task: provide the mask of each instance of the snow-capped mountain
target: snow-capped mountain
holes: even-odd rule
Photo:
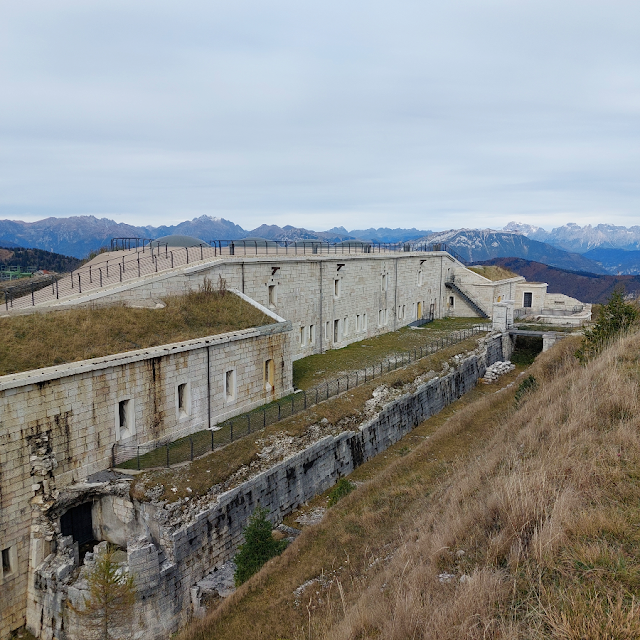
[[[534,240],[514,231],[499,231],[488,229],[481,230],[471,229],[457,229],[431,234],[424,239],[430,243],[444,243],[469,262],[476,262],[501,257],[517,257],[575,271],[587,271],[593,273],[607,273],[598,263],[575,253],[570,253],[548,244]]]

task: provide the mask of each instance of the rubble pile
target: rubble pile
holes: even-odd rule
[[[498,361],[486,369],[485,375],[482,380],[484,384],[490,384],[497,380],[501,376],[515,369],[515,365],[509,361],[501,362],[503,361]]]

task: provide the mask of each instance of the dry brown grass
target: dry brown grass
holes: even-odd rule
[[[540,385],[516,410],[513,396],[515,388],[450,407],[449,419],[414,448],[333,507],[320,525],[306,530],[283,556],[273,560],[208,619],[183,636],[190,639],[264,638],[352,640],[361,639],[551,638],[561,640],[640,638],[640,617],[637,606],[640,585],[640,422],[638,393],[640,334],[620,341],[583,369],[572,355],[578,339],[568,338],[538,359],[531,369]],[[308,579],[325,575],[325,587],[317,582],[296,600],[292,591]],[[444,574],[453,576],[443,582],[437,576]]]
[[[143,309],[126,307],[122,305],[94,308],[85,308],[0,318],[0,376],[13,373],[113,354],[273,323],[273,320],[232,293],[221,295],[215,291],[191,291],[164,299],[166,307],[162,309]]]
[[[517,277],[519,275],[505,268],[495,265],[486,265],[484,266],[476,266],[468,267],[470,270],[492,281],[497,281]]]

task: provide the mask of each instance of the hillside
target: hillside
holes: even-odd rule
[[[556,267],[578,271],[588,271],[592,273],[607,273],[600,265],[576,253],[569,253],[551,245],[532,240],[518,233],[489,230],[463,229],[431,234],[424,239],[430,243],[441,242],[452,248],[466,260],[474,263],[502,257],[516,257],[528,260],[533,260]]]
[[[524,277],[530,282],[545,282],[549,284],[548,293],[563,293],[587,303],[603,303],[607,301],[613,291],[621,286],[626,294],[640,297],[640,276],[622,275],[623,276],[605,275],[560,269],[537,262],[516,258],[497,258],[492,260],[484,261],[483,265],[496,265],[514,272]]]
[[[422,424],[367,469],[360,467],[351,477],[359,487],[329,510],[318,525],[307,527],[283,555],[271,561],[205,620],[184,632],[182,640],[291,639],[362,640],[457,640],[549,638],[555,640],[640,637],[640,623],[635,602],[640,595],[640,536],[636,525],[640,516],[640,454],[637,353],[640,349],[640,337],[636,334],[618,343],[584,368],[572,356],[578,340],[569,338],[539,357],[529,371],[538,385],[515,402],[517,385],[463,399],[446,412]]]
[[[597,248],[589,251],[584,254],[585,257],[596,262],[609,272],[615,275],[620,274],[636,275],[640,273],[640,250],[613,249],[609,248]]]
[[[11,266],[19,266],[23,271],[30,267],[40,270],[54,271],[59,273],[72,271],[78,267],[81,263],[79,259],[72,257],[39,249],[26,249],[19,247],[0,247],[0,265]]]

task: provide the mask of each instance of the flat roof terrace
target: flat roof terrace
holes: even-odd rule
[[[0,317],[0,376],[95,358],[275,323],[273,319],[232,292],[221,293],[215,290],[190,291],[182,295],[164,297],[162,308],[131,308],[120,304],[96,308],[83,307],[25,315]]]

